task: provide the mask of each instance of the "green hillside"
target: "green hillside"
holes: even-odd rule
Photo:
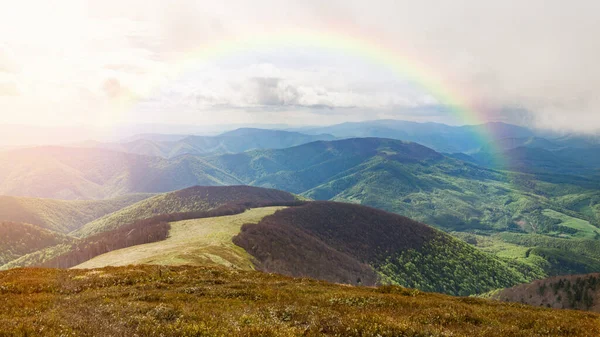
[[[514,261],[524,262],[539,275],[558,275],[575,269],[580,273],[600,271],[598,257],[580,254],[568,257],[569,267],[561,266],[566,260],[544,242],[523,245],[516,242],[518,254],[512,252],[514,247],[497,233],[519,234],[525,237],[532,235],[572,240],[573,245],[591,244],[600,239],[595,233],[600,223],[600,200],[594,187],[597,182],[582,177],[523,174],[491,170],[441,155],[417,144],[385,139],[366,138],[327,142],[318,142],[282,150],[258,151],[207,158],[210,162],[250,184],[288,190],[316,200],[331,200],[362,204],[397,213],[434,226],[462,237],[463,232],[492,238],[494,248],[489,251]],[[524,254],[531,248],[535,254]]]
[[[42,331],[45,336],[245,336],[346,336],[350,337],[439,336],[475,336],[498,337],[560,336],[588,337],[600,335],[600,316],[594,313],[540,308],[517,304],[471,298],[458,298],[392,286],[378,287],[352,287],[305,279],[297,279],[252,271],[233,270],[222,267],[180,267],[131,266],[90,270],[22,269],[0,272],[0,293],[3,297],[3,304],[0,308],[0,334],[10,336],[37,336]]]
[[[184,264],[200,265],[215,264],[241,269],[256,269],[300,277],[310,277],[339,283],[373,285],[384,283],[414,287],[422,290],[461,295],[470,295],[529,281],[544,276],[541,270],[524,263],[496,258],[433,228],[401,216],[372,208],[352,204],[328,202],[304,202],[285,208],[258,206],[239,214],[196,218],[186,216],[184,221],[170,221],[170,228],[166,239],[153,240],[146,244],[109,249],[102,256],[90,255],[90,259],[81,259],[78,268],[91,268],[137,264],[179,265]],[[248,187],[199,187],[176,192],[192,198],[212,193],[212,198],[199,200],[218,200],[219,195],[228,196],[227,205],[235,205],[233,197],[237,195],[244,200],[269,195],[271,204],[281,196],[284,203],[295,199],[289,194],[272,195],[280,191]],[[107,231],[84,238],[93,242],[104,241],[103,235],[114,236]],[[72,257],[60,262],[57,266],[73,266]],[[192,199],[177,199],[172,195],[167,199],[188,202]],[[126,227],[118,227],[120,232],[130,232]]]
[[[398,213],[447,230],[519,230],[518,222],[534,223],[539,221],[541,210],[550,209],[560,212],[564,211],[564,199],[570,196],[592,191],[576,181],[568,183],[549,183],[534,175],[514,174],[487,169],[444,156],[421,145],[387,139],[367,138],[327,142],[317,142],[281,150],[257,151],[206,158],[212,163],[249,184],[286,190],[314,199],[344,201],[363,204]],[[532,231],[529,227],[522,230]]]
[[[304,205],[285,209],[265,218],[257,224],[244,226],[234,242],[244,248],[258,260],[258,269],[269,272],[277,272],[294,276],[308,276],[335,282],[372,284],[358,266],[365,263],[380,275],[378,282],[396,284],[420,289],[458,295],[466,295],[488,291],[509,284],[522,283],[541,276],[537,271],[522,264],[507,262],[482,252],[442,232],[407,218],[375,209],[357,205],[327,202],[311,202]],[[341,274],[338,269],[347,265],[353,267]],[[351,265],[349,258],[357,262]]]
[[[67,233],[79,228],[89,222],[152,196],[149,194],[133,194],[105,200],[58,200],[20,197],[0,196],[0,220],[28,223],[44,228],[63,233]]]
[[[36,191],[59,186],[51,194],[63,190],[76,191],[68,186],[80,178],[95,184],[93,190],[104,196],[130,192],[154,192],[169,191],[198,184],[211,185],[243,184],[280,189],[312,199],[348,202],[370,206],[400,214],[459,236],[469,234],[489,239],[475,242],[492,242],[490,249],[500,256],[522,262],[547,276],[571,270],[582,272],[600,271],[598,257],[586,255],[562,256],[546,241],[538,240],[534,243],[508,242],[503,234],[518,234],[526,237],[538,235],[546,238],[571,240],[574,246],[591,244],[600,239],[595,230],[600,224],[600,200],[597,181],[585,177],[545,174],[525,174],[493,170],[445,156],[418,144],[389,139],[365,138],[334,141],[320,141],[284,149],[260,150],[202,158],[186,155],[170,160],[97,150],[49,148],[39,154],[62,169],[76,170],[64,181],[46,177],[54,171],[43,167],[9,178],[0,177],[0,192],[5,182],[21,181],[26,190],[35,183]],[[162,195],[88,223],[74,235],[83,236],[120,226],[134,220],[165,213],[206,209],[201,201],[190,198],[182,200]],[[35,160],[41,150],[24,150],[7,166],[0,169],[11,173],[10,165]]]
[[[72,239],[64,235],[37,227],[29,224],[4,221],[0,221],[0,267],[9,262],[31,253],[42,250],[49,247],[53,247],[58,245],[71,243]]]
[[[292,202],[296,200],[296,196],[286,192],[268,189],[246,186],[226,186],[222,187],[216,186],[197,186],[178,191],[155,196],[132,205],[121,210],[89,223],[72,233],[75,237],[83,237],[104,231],[114,229],[137,220],[150,218],[157,215],[186,212],[201,211],[206,211],[227,205],[243,204],[247,203],[256,204],[265,204],[281,202]]]

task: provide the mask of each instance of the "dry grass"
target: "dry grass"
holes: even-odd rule
[[[0,336],[303,336],[600,336],[600,315],[584,312],[555,310],[470,298],[461,298],[426,293],[390,286],[375,288],[342,286],[308,279],[297,279],[251,271],[234,270],[223,267],[182,267],[137,266],[86,270],[16,269],[0,273],[0,295],[4,303],[0,308]]]
[[[257,223],[266,216],[272,214],[276,211],[286,207],[267,207],[252,209],[237,215],[188,220],[171,223],[171,229],[167,240],[120,249],[101,255],[81,264],[74,268],[96,268],[108,266],[121,266],[137,264],[178,265],[201,265],[214,264],[245,269],[253,269],[252,257],[241,248],[232,243],[232,238],[239,233],[242,225]]]

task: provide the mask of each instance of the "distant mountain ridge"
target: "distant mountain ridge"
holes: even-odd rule
[[[45,199],[22,197],[0,196],[0,220],[32,224],[42,228],[65,234],[70,232],[82,226],[87,223],[106,215],[114,212],[152,196],[151,194],[137,194],[122,196],[114,199],[98,200],[65,200]]]
[[[534,136],[534,132],[524,127],[498,122],[493,122],[481,125],[453,126],[439,123],[425,122],[426,123],[396,120],[372,120],[374,121],[352,122],[329,126],[297,129],[307,133],[328,133],[340,138],[370,137],[387,138],[415,142],[431,148],[439,152],[445,152],[449,153],[460,152],[466,153],[476,151],[481,147],[481,135],[489,135],[490,139],[496,139]]]
[[[278,149],[290,147],[321,140],[334,140],[334,136],[325,134],[311,135],[287,131],[251,128],[242,128],[229,131],[216,136],[174,135],[157,135],[153,134],[139,135],[123,142],[115,143],[88,142],[79,144],[76,146],[85,147],[100,148],[142,155],[170,158],[188,154],[197,155],[236,153],[257,149]]]
[[[238,179],[208,164],[200,158],[192,156],[184,156],[170,160],[162,158],[138,155],[100,149],[51,147],[41,147],[10,151],[0,153],[0,194],[31,197],[65,199],[101,199],[134,193],[161,193],[180,189],[196,185],[235,185],[241,183]]]

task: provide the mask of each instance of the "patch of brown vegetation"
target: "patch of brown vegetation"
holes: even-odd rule
[[[586,310],[600,312],[600,273],[595,274],[577,275],[557,276],[524,284],[494,292],[487,296],[491,298],[509,302],[518,302],[531,305],[562,309],[573,309]]]
[[[229,336],[491,336],[600,336],[600,315],[576,311],[556,310],[471,298],[459,298],[390,286],[375,288],[342,286],[309,279],[294,279],[277,275],[215,267],[173,267],[137,266],[92,270],[16,269],[0,273],[0,294],[4,302],[0,309],[0,336]]]
[[[262,201],[258,200],[226,205],[207,211],[201,211],[165,214],[134,222],[111,231],[104,232],[82,239],[73,246],[70,251],[40,264],[38,266],[56,268],[71,268],[100,255],[123,248],[164,240],[168,236],[170,227],[169,223],[185,220],[218,217],[242,213],[251,208],[257,208],[273,206],[282,206],[303,205],[303,201]]]
[[[332,202],[311,202],[301,206],[285,209],[263,219],[260,223],[243,226],[240,234],[234,238],[234,243],[242,247],[258,260],[257,264],[260,270],[296,276],[304,276],[342,283],[372,285],[377,284],[377,275],[367,263],[372,263],[382,256],[392,256],[399,251],[411,249],[419,249],[425,242],[433,237],[436,231],[428,226],[398,215],[368,207],[358,205]]]

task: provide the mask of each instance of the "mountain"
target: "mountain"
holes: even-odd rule
[[[374,120],[369,121],[345,123],[331,126],[312,128],[302,128],[302,132],[313,134],[323,133],[330,134],[340,138],[370,137],[395,139],[419,143],[440,152],[453,153],[459,152],[466,153],[477,151],[482,146],[481,135],[488,135],[494,139],[529,137],[534,136],[534,132],[526,128],[510,124],[495,122],[480,125],[454,126],[437,123],[424,123],[396,120]]]
[[[121,143],[127,143],[136,141],[141,140],[145,140],[155,142],[176,142],[181,140],[189,136],[185,134],[171,134],[149,133],[142,134],[137,134],[126,138],[121,141]]]
[[[487,152],[499,150],[509,150],[522,147],[530,148],[534,148],[548,150],[555,150],[560,149],[565,147],[549,140],[544,138],[533,136],[535,137],[511,138],[502,138],[492,143],[482,146],[479,151],[482,152]]]
[[[284,207],[262,207],[247,210],[241,213],[183,220],[169,223],[169,230],[166,238],[141,245],[133,245],[114,250],[84,260],[80,263],[63,266],[86,269],[110,266],[120,266],[145,264],[162,265],[222,265],[236,269],[251,270],[255,269],[252,256],[232,242],[232,238],[239,233],[242,225],[259,222],[262,218],[275,212]]]
[[[474,159],[477,164],[487,167],[502,169],[506,169],[519,172],[532,173],[542,173],[572,175],[591,175],[596,170],[600,169],[600,164],[596,169],[595,165],[587,165],[579,158],[569,158],[569,156],[561,155],[561,152],[548,150],[541,148],[521,146],[500,152],[480,152],[469,155]],[[501,158],[499,163],[497,158]],[[568,150],[573,152],[573,149]]]
[[[47,230],[28,224],[4,221],[0,221],[0,266],[25,255],[47,248],[63,244],[67,244],[71,242],[70,238],[62,234]]]
[[[74,234],[80,237],[98,236],[105,232],[120,230],[120,226],[153,216],[160,220],[164,219],[163,214],[217,210],[237,205],[252,208],[245,212],[226,212],[221,215],[201,216],[187,216],[179,221],[170,221],[170,229],[166,239],[139,246],[127,246],[122,249],[112,249],[81,264],[77,268],[91,268],[137,264],[179,265],[184,264],[202,265],[217,264],[247,270],[255,269],[303,277],[307,276],[339,283],[374,285],[380,283],[400,284],[425,290],[464,295],[479,293],[529,280],[537,275],[526,266],[498,259],[428,226],[398,215],[358,205],[329,202],[297,202],[293,195],[279,191],[252,187],[240,186],[236,187],[197,187],[148,199],[86,226]],[[146,228],[154,222],[147,220]]]
[[[529,173],[592,176],[600,173],[600,160],[597,154],[600,153],[600,146],[595,147],[577,148],[560,146],[542,138],[530,139],[521,139],[504,139],[500,144],[501,148],[495,148],[497,144],[483,148],[469,155],[474,163],[485,167]],[[453,154],[452,156],[460,159],[460,154]]]
[[[66,191],[74,197],[92,196],[103,197],[136,192],[166,192],[197,185],[250,185],[284,190],[311,199],[356,203],[403,215],[459,236],[466,234],[485,236],[486,240],[474,241],[485,243],[489,252],[524,264],[540,277],[559,275],[573,269],[583,273],[600,271],[599,257],[588,254],[570,255],[569,268],[561,268],[561,261],[567,261],[553,250],[557,240],[567,240],[575,247],[596,244],[595,228],[600,227],[600,202],[598,181],[592,178],[547,174],[525,174],[493,170],[445,156],[420,144],[380,138],[364,138],[314,142],[284,149],[255,150],[242,153],[202,157],[185,155],[170,160],[102,150],[55,148],[22,150],[0,162],[0,170],[13,173],[0,176],[0,192],[31,193]],[[121,223],[118,217],[109,217],[85,227],[103,227]],[[147,207],[140,214],[146,216],[156,214]],[[545,250],[543,254],[528,254],[529,249]],[[89,190],[77,189],[72,186],[91,186]],[[136,218],[124,213],[123,220]],[[56,178],[58,172],[63,173],[63,180]],[[8,188],[18,186],[25,190],[12,190]],[[524,236],[515,240],[513,233]],[[542,236],[544,240],[528,240]]]
[[[197,185],[225,185],[240,184],[239,180],[207,164],[199,158],[191,156],[183,157],[171,160],[98,149],[47,147],[25,149],[0,153],[0,194],[18,196],[65,199],[103,199],[133,193],[155,193],[166,192]]]
[[[0,220],[28,223],[57,232],[67,233],[77,229],[87,223],[103,216],[117,211],[125,207],[138,202],[152,196],[151,194],[135,194],[104,200],[62,200],[31,198],[23,197],[0,196]]]
[[[287,192],[248,186],[227,186],[223,187],[197,186],[174,192],[158,195],[139,202],[91,222],[71,234],[75,236],[82,237],[117,228],[121,225],[130,223],[138,220],[150,218],[157,215],[187,212],[208,211],[225,206],[244,205],[257,205],[297,201],[297,197]]]
[[[502,284],[519,283],[527,277],[507,263],[480,252],[468,245],[444,233],[405,217],[364,206],[343,203],[325,202],[310,202],[303,205],[284,209],[264,218],[256,224],[245,224],[233,241],[256,258],[258,269],[268,272],[275,272],[298,277],[312,277],[334,282],[372,285],[378,283],[396,284],[420,289],[457,295],[467,295],[481,292],[485,289],[493,289]],[[371,269],[373,273],[368,273],[367,266]]]
[[[245,217],[245,211],[255,207],[262,210],[272,206],[280,206],[295,205],[302,202],[295,196],[286,192],[246,186],[229,186],[225,187],[195,187],[154,197],[125,208],[97,221],[93,221],[68,236],[68,242],[35,249],[0,266],[0,270],[19,267],[36,266],[70,268],[105,253],[133,246],[145,244],[143,248],[155,242],[167,239],[171,222],[176,222],[184,220],[208,219],[240,214]],[[190,233],[184,230],[183,237],[187,239]],[[161,256],[166,257],[163,251]]]
[[[486,229],[517,228],[515,223],[528,212],[543,206],[559,208],[551,203],[550,197],[588,191],[585,187],[569,186],[561,191],[554,185],[538,181],[536,176],[524,175],[511,175],[487,169],[447,157],[418,144],[379,138],[364,138],[325,142],[316,142],[282,150],[252,151],[240,154],[226,155],[204,158],[211,164],[249,184],[285,190],[318,200],[330,200],[354,202],[402,214],[421,221],[451,230],[470,228]]]
[[[592,179],[552,175],[534,175],[495,171],[450,158],[417,144],[387,139],[366,138],[312,143],[288,149],[255,151],[239,154],[208,157],[207,161],[248,184],[291,191],[311,199],[340,201],[361,204],[400,214],[460,236],[464,233],[474,233],[486,237],[482,242],[495,255],[527,264],[539,276],[559,275],[575,270],[582,272],[600,271],[599,258],[578,248],[573,250],[577,255],[572,256],[569,269],[560,267],[566,260],[554,251],[554,240],[566,240],[574,247],[597,244],[596,231],[600,232],[600,199],[597,194],[598,184]],[[507,237],[498,233],[517,234],[527,237],[544,237],[548,240],[519,240],[507,242]],[[531,249],[536,249],[535,254],[529,254]]]
[[[531,283],[519,285],[510,288],[492,292],[486,295],[486,297],[509,302],[518,302],[530,305],[561,309],[576,309],[600,312],[600,274],[588,274],[584,275],[573,275],[553,277],[541,280],[537,280]]]
[[[375,158],[410,165],[427,164],[441,161],[445,158],[440,154],[419,144],[379,138],[362,138],[328,142],[320,141],[286,149],[253,151],[244,153],[209,157],[205,158],[207,162],[226,171],[244,181],[258,186],[275,188],[290,191],[294,193],[301,193],[327,182],[331,179],[342,174],[350,174],[350,170]]]
[[[320,140],[332,140],[336,137],[327,134],[309,135],[296,132],[250,128],[241,128],[215,136],[203,136],[169,137],[162,135],[142,135],[129,141],[118,143],[81,143],[76,146],[100,148],[129,153],[168,158],[172,158],[187,154],[201,155],[229,153],[237,153],[255,149],[278,149],[295,146]]]
[[[597,135],[592,135],[570,134],[566,134],[568,135],[563,135],[556,137],[554,141],[562,145],[567,147],[578,148],[598,148],[600,145],[600,137]]]
[[[0,333],[7,335],[38,335],[41,328],[47,336],[58,336],[66,333],[79,336],[147,336],[151,335],[174,336],[339,336],[485,336],[494,337],[517,336],[600,336],[600,316],[594,313],[554,310],[473,298],[458,298],[397,287],[351,287],[305,279],[294,279],[278,275],[216,267],[180,267],[130,266],[126,267],[83,270],[23,269],[0,272],[0,286],[3,296],[3,304],[0,308]]]

